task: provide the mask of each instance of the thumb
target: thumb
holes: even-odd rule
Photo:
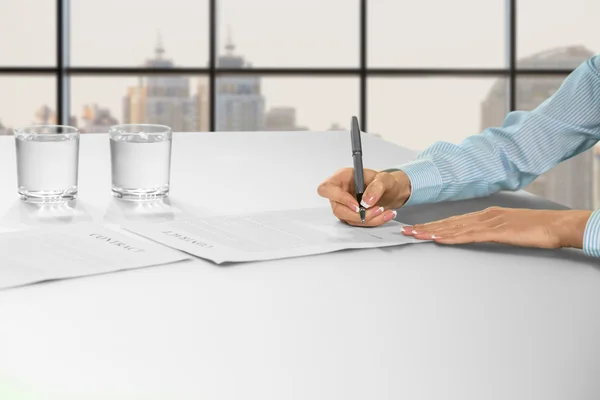
[[[389,174],[385,173],[382,173],[377,175],[373,181],[368,185],[364,193],[361,201],[361,205],[366,208],[368,208],[376,204],[381,198],[384,194],[386,190],[393,187],[394,181],[393,177]]]

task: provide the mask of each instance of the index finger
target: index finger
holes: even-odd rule
[[[357,200],[349,193],[340,186],[330,181],[325,181],[319,185],[317,192],[320,196],[328,199],[331,201],[342,204],[348,207],[355,212],[359,212],[359,208]]]

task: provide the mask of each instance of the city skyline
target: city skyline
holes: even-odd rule
[[[367,66],[462,68],[479,67],[506,68],[506,1],[457,0],[451,4],[437,1],[407,2],[369,0],[367,18]],[[359,0],[297,1],[260,0],[218,0],[217,5],[217,41],[226,38],[228,25],[234,27],[238,48],[258,67],[359,67]],[[171,57],[181,66],[206,67],[208,58],[208,1],[172,0],[166,10],[163,3],[144,0],[71,1],[69,25],[69,64],[75,66],[136,66],[151,53],[157,29],[162,32]],[[367,82],[367,129],[393,142],[417,150],[425,148],[437,140],[456,142],[480,131],[479,104],[493,84],[495,78],[461,76],[391,77],[369,78]],[[266,76],[261,83],[268,107],[288,104],[296,109],[298,123],[313,130],[326,130],[334,120],[345,127],[350,115],[359,115],[360,79],[353,77],[286,77]],[[552,48],[578,44],[594,51],[600,48],[594,30],[594,16],[600,12],[600,3],[587,0],[573,0],[567,8],[540,0],[518,0],[517,5],[517,54],[519,58]],[[19,39],[0,42],[0,65],[52,65],[55,61],[55,7],[44,1],[25,2],[9,0],[11,4],[0,17],[0,25],[8,36]],[[0,97],[0,118],[5,125],[22,125],[28,123],[34,110],[44,103],[54,108],[56,84],[53,77],[11,75],[0,77],[0,91],[11,95]],[[73,76],[71,80],[71,112],[79,114],[84,104],[95,103],[112,110],[120,120],[120,98],[126,87],[135,85],[137,78],[101,75],[96,77]],[[436,119],[430,116],[435,109]]]
[[[190,129],[180,129],[183,131],[206,131],[209,125],[207,119],[210,115],[208,108],[208,83],[206,78],[202,77],[201,78],[190,76],[173,76],[169,75],[161,77],[146,77],[120,78],[131,82],[136,81],[136,85],[127,85],[125,91],[131,91],[132,88],[140,85],[142,81],[155,79],[164,80],[164,79],[185,82],[189,82],[189,89],[191,94],[195,90],[197,92],[191,95],[197,97],[199,102],[201,97],[204,101],[204,109],[199,109],[199,104],[194,107],[198,114],[190,117],[196,120],[197,125],[189,124]],[[251,77],[259,82],[264,80],[268,81],[275,78],[255,76],[251,74],[252,68],[252,64],[241,55],[233,54],[235,47],[231,37],[231,31],[229,32],[228,42],[224,44],[225,53],[220,54],[216,64],[226,67],[243,68],[248,70]],[[115,99],[119,96],[113,96],[112,102],[113,106],[107,106],[103,103],[92,100],[83,102],[80,108],[80,115],[76,112],[72,112],[71,121],[77,121],[82,120],[85,113],[89,113],[89,108],[101,108],[105,114],[107,109],[109,116],[116,119],[118,123],[127,123],[127,118],[120,119],[114,116],[124,116],[124,110],[122,109],[123,101],[118,100],[119,106],[115,107]],[[376,89],[379,81],[395,83],[401,82],[405,85],[410,85],[420,81],[426,82],[427,81],[431,82],[437,80],[436,84],[443,80],[448,84],[449,79],[439,78],[416,78],[412,79],[400,78],[371,78],[368,97],[375,97],[371,95],[374,86]],[[547,65],[550,58],[542,56],[545,54],[563,50],[562,49],[550,49],[544,50],[528,57],[519,58],[518,62],[524,66],[530,68],[542,68]],[[467,78],[450,79],[460,83],[462,88],[468,88],[469,81],[472,83],[484,81],[490,82],[492,87],[500,87],[506,91],[506,84],[498,85],[505,78],[501,78],[495,81],[494,78]],[[403,142],[399,142],[389,135],[379,133],[376,128],[368,130],[396,143],[405,145],[410,148],[417,150],[424,148],[420,147],[411,146],[411,137],[421,137],[421,135],[409,136],[403,137]],[[167,53],[162,40],[162,37],[159,32],[155,49],[155,60],[161,59]],[[162,67],[172,67],[176,64],[170,59],[165,59],[159,62],[146,58],[145,65],[149,67],[157,66]],[[306,124],[301,124],[301,129],[324,130],[341,128],[344,124],[340,125],[338,121],[330,121],[325,128],[325,125],[315,129]],[[554,58],[551,64],[558,68],[574,69],[577,65],[569,61],[565,62],[558,59]],[[270,107],[274,110],[286,108],[293,108],[294,120],[297,120],[297,108],[287,105],[274,104]],[[354,78],[282,78],[288,81],[299,79],[324,79],[328,81],[337,80],[348,79],[352,80]],[[494,111],[499,116],[504,117],[506,114],[506,106],[498,104]],[[35,118],[29,123],[55,123],[57,119],[53,118],[42,119]],[[585,51],[590,56],[594,53],[582,46],[568,46],[567,49],[575,49],[575,51]],[[12,124],[5,122],[0,114],[0,127],[6,134],[6,128],[12,127]],[[217,78],[217,89],[220,81],[246,79],[244,76],[241,77],[229,77]],[[477,133],[484,128],[483,126],[475,130],[465,129],[468,133],[453,142],[457,142],[469,134]],[[74,78],[73,81],[88,79],[93,79],[95,85],[98,85],[97,79],[101,81],[104,77],[96,78]],[[218,109],[219,98],[228,95],[222,91],[217,94],[217,107]],[[530,59],[536,59],[540,60],[536,65],[526,63]],[[256,126],[250,129],[237,129],[240,130],[255,130],[264,129],[264,126]],[[271,109],[264,109],[262,113],[263,118],[267,116],[271,111]],[[558,79],[562,81],[565,78],[534,78],[528,78],[529,79]],[[542,100],[548,97],[551,93],[540,94]],[[464,113],[459,113],[455,115],[460,119],[464,118]],[[202,125],[199,124],[200,114],[204,114]],[[239,62],[239,65],[226,65],[227,62],[232,62],[236,63]],[[451,93],[453,90],[442,90],[441,93]],[[296,127],[289,127],[290,130],[297,130]],[[217,122],[217,131],[226,129],[220,129]],[[369,100],[369,106],[375,101]],[[454,141],[449,138],[444,138],[444,140]],[[49,107],[46,103],[41,107]],[[176,127],[178,123],[170,123]],[[76,101],[70,102],[74,106]],[[522,81],[527,78],[518,78]],[[517,89],[522,88],[517,84]],[[191,82],[195,78],[197,82]],[[260,94],[264,100],[264,94]],[[219,118],[219,112],[217,112],[217,118]],[[586,59],[580,58],[581,62]],[[164,64],[159,64],[164,60]]]
[[[143,122],[164,124],[172,127],[174,131],[207,131],[209,115],[208,84],[204,78],[196,78],[185,76],[165,75],[131,78],[138,83],[127,87],[119,110],[91,101],[82,104],[80,114],[71,110],[71,122],[85,133],[106,133],[110,125],[93,120],[96,116],[106,122],[125,123],[139,123]],[[248,86],[248,79],[251,86],[260,85],[261,76],[251,75],[251,64],[245,60],[243,56],[235,53],[235,46],[231,32],[224,46],[225,52],[219,56],[217,63],[222,66],[230,68],[244,68],[249,70],[250,76],[217,78],[217,118],[227,118],[228,113],[218,106],[230,94],[222,87],[237,86]],[[279,125],[287,130],[308,130],[308,126],[296,126],[297,110],[289,105],[274,105],[269,109],[261,109],[258,117],[261,123],[248,124],[244,119],[239,126],[228,126],[224,123],[217,124],[217,131],[230,130],[274,130],[263,123],[268,114],[272,117],[283,110],[293,109],[293,117],[279,118],[278,123],[285,120],[295,125]],[[192,112],[188,113],[178,110],[176,118],[162,119],[157,114],[144,112],[132,117],[128,108],[132,103],[141,101],[142,97],[146,103],[148,97],[158,102],[155,106],[170,104],[174,101],[185,101],[176,108],[189,108]],[[155,45],[153,58],[146,59],[144,66],[149,67],[173,68],[177,64],[166,56],[167,52],[159,31]],[[55,112],[49,105],[43,104],[36,111],[31,123],[45,124],[50,123],[55,124],[57,120]],[[163,94],[171,99],[166,104],[158,100],[159,94],[146,93],[148,86],[153,87],[155,92],[167,88],[178,93]],[[0,115],[0,134],[8,134],[7,128],[15,127],[4,123]],[[342,125],[332,120],[326,129],[342,129]],[[264,103],[264,97],[259,89],[259,95]],[[40,116],[41,110],[45,110],[45,114]],[[78,121],[83,121],[86,125],[81,125]]]

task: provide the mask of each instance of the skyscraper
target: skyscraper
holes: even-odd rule
[[[260,77],[247,74],[221,77],[217,78],[216,87],[217,92],[216,101],[216,122],[215,126],[217,131],[256,131],[264,129],[265,100],[261,92]],[[241,56],[234,55],[235,47],[230,36],[226,45],[226,54],[219,57],[217,63],[218,67],[235,69],[249,67]]]
[[[123,100],[123,123],[127,124],[134,123],[139,123],[146,120],[146,88],[143,84],[142,79],[137,86],[129,87],[127,90],[127,94]]]
[[[524,190],[575,209],[594,209],[594,157],[592,151],[588,151],[560,164],[556,167],[542,175]],[[565,77],[542,76],[518,77],[516,98],[518,110],[532,110],[557,91]],[[541,52],[518,61],[522,68],[563,68],[574,69],[587,59],[592,57],[594,53],[580,46],[570,46]],[[506,115],[506,81],[502,79],[497,81],[482,104],[482,129],[501,125]]]
[[[196,99],[197,106],[198,120],[197,127],[198,131],[202,132],[206,132],[210,130],[209,120],[210,116],[209,112],[210,108],[209,90],[205,84],[198,84],[197,91],[197,101]]]
[[[153,75],[139,81],[138,85],[128,88],[128,92],[123,101],[123,108],[124,114],[123,119],[125,123],[150,123],[167,125],[171,127],[173,131],[194,131],[198,129],[199,118],[197,112],[197,98],[190,95],[190,81],[189,77],[168,75],[160,76]],[[155,57],[146,61],[146,67],[173,68],[173,61],[164,58],[165,49],[159,36],[155,51]]]

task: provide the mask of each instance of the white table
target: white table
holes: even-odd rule
[[[12,398],[6,393],[23,393],[26,399],[434,399],[454,400],[509,399],[579,400],[600,398],[600,273],[597,262],[584,257],[579,251],[542,251],[494,246],[444,247],[429,243],[393,248],[342,252],[326,255],[221,267],[199,260],[173,265],[42,284],[0,292],[0,398]],[[340,167],[352,165],[348,136],[344,132],[298,133],[268,133],[177,134],[173,143],[172,204],[225,213],[328,205],[316,193],[317,183]],[[106,135],[84,135],[81,142],[79,215],[73,220],[110,218],[116,206],[108,193],[110,184],[108,140]],[[45,216],[23,205],[16,197],[15,159],[12,138],[0,139],[0,227],[37,224]],[[557,207],[524,193],[511,193],[480,200],[403,209],[398,219],[412,223],[483,208],[493,204],[534,208]],[[379,169],[411,159],[414,153],[370,136],[364,139],[365,167]],[[68,218],[53,223],[69,223]]]

